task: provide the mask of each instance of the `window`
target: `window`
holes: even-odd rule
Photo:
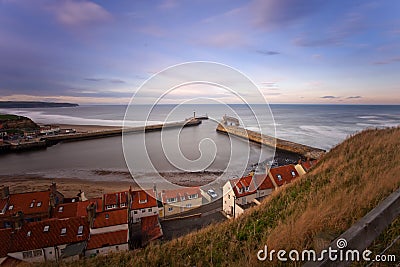
[[[249,187],[247,186],[245,189],[245,191],[249,191]]]
[[[33,208],[35,203],[33,202],[31,202],[29,207],[32,208]]]
[[[191,208],[192,206],[192,204],[188,203],[190,204],[186,204],[186,208]]]
[[[30,237],[31,235],[31,231],[28,231],[27,233],[27,237]]]
[[[152,212],[152,208],[150,208],[149,207],[148,212]]]
[[[168,210],[169,212],[173,211],[173,207],[169,207]]]
[[[119,250],[119,246],[116,246],[116,250],[118,251]]]
[[[126,207],[126,203],[121,203],[121,207]]]
[[[82,235],[83,233],[83,225],[80,225],[78,229],[78,235]]]
[[[145,209],[140,210],[143,212],[141,213],[145,213]]]
[[[47,226],[44,226],[43,232],[48,232],[49,230],[49,225],[45,225]]]
[[[167,203],[170,203],[177,202],[177,198],[176,197],[174,198],[167,198]]]
[[[147,199],[143,199],[145,200],[139,200],[139,203],[142,204],[147,203]]]
[[[181,201],[185,201],[185,196],[181,196]]]
[[[60,213],[63,212],[64,207],[62,206],[61,205],[58,209],[58,213],[59,211]]]
[[[228,194],[228,199],[230,199],[230,194]]]
[[[61,235],[66,235],[67,229],[66,228],[62,228],[61,231]]]
[[[198,194],[191,194],[193,195],[189,195],[188,198],[190,199],[194,199],[198,197]]]
[[[279,173],[277,176],[278,181],[282,181],[282,177]]]
[[[39,250],[34,250],[33,253],[33,257],[34,257],[42,256],[42,250],[38,249]]]
[[[11,210],[13,210],[13,207],[15,206],[11,205],[10,205],[8,209]]]
[[[37,207],[41,207],[42,203],[43,202],[37,202]]]
[[[105,218],[108,219],[109,219],[109,214],[105,214]]]
[[[137,209],[136,211],[135,209],[134,214],[138,214]]]
[[[291,171],[292,176],[295,177],[296,175],[297,174],[293,171]]]

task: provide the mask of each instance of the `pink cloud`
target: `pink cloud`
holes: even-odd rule
[[[54,14],[59,22],[67,26],[79,26],[101,22],[107,21],[111,18],[111,14],[101,6],[95,3],[85,0],[83,1],[67,0],[52,6],[50,9]]]

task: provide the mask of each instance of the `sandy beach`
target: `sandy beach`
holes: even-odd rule
[[[19,175],[21,176],[0,176],[0,184],[4,186],[9,186],[11,193],[20,193],[25,192],[47,190],[52,182],[56,182],[58,190],[66,197],[75,197],[80,190],[84,191],[86,196],[90,198],[93,197],[98,197],[105,193],[109,193],[128,190],[131,185],[133,190],[140,188],[133,182],[122,181],[124,182],[93,181],[80,179],[66,179],[62,178],[52,179],[41,177],[25,176]]]

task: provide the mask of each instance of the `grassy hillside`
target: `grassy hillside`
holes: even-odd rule
[[[266,244],[271,249],[299,249],[312,248],[320,250],[373,208],[383,199],[400,186],[400,127],[382,130],[368,130],[351,137],[330,151],[311,172],[277,191],[260,205],[234,221],[229,221],[209,227],[200,231],[169,242],[153,244],[144,249],[132,252],[88,259],[83,261],[64,264],[72,266],[119,266],[123,265],[140,266],[239,266],[255,266],[263,264],[257,260],[256,253]],[[270,266],[277,266],[276,262]]]

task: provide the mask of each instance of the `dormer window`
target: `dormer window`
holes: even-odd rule
[[[35,203],[33,202],[31,202],[29,207],[32,208],[33,208]]]
[[[49,232],[49,225],[45,225],[47,226],[44,226],[43,232]]]
[[[30,237],[32,232],[30,231],[27,232],[27,237]]]
[[[185,201],[185,196],[181,196],[181,201]]]
[[[43,202],[38,202],[37,205],[37,207],[41,207],[42,203]]]
[[[249,191],[249,187],[247,186],[245,189],[246,193],[247,192]]]
[[[63,212],[64,207],[62,206],[61,205],[58,209],[58,213],[59,211],[60,213]]]
[[[296,175],[297,174],[293,171],[291,171],[292,176],[295,177]]]
[[[83,233],[83,225],[80,225],[78,229],[78,235],[82,235]]]
[[[15,206],[11,205],[10,205],[8,209],[11,210],[13,210],[13,207]]]
[[[279,173],[277,176],[278,181],[282,181],[282,177]]]
[[[63,235],[61,236],[66,235],[67,229],[66,228],[62,228],[61,231],[61,235]]]

